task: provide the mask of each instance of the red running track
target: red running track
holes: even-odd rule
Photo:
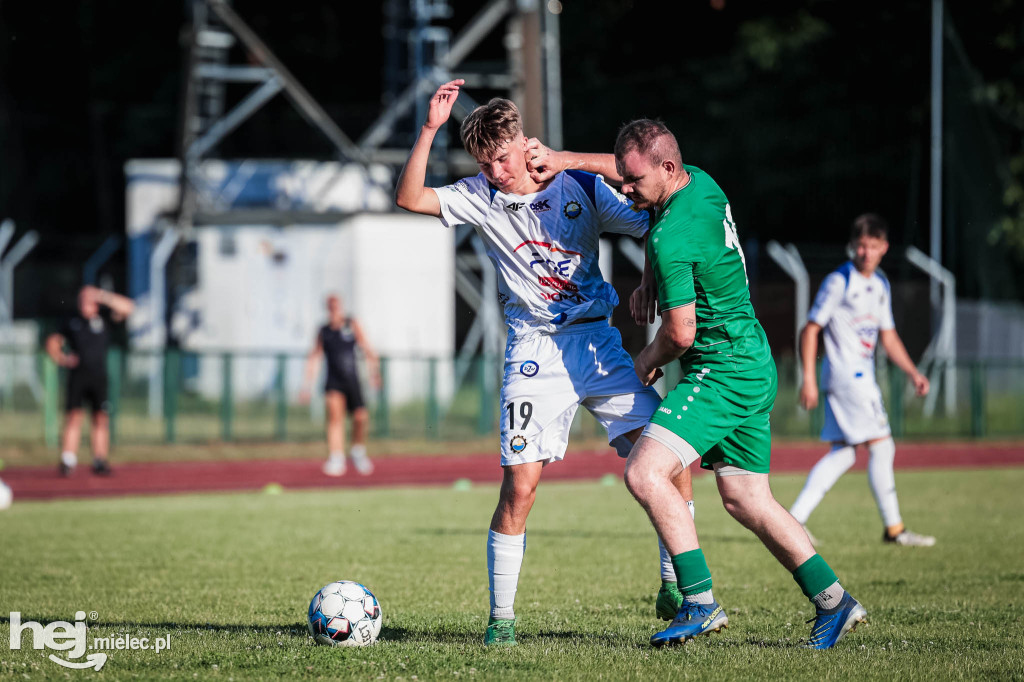
[[[501,472],[496,453],[459,456],[386,457],[375,460],[375,470],[370,476],[362,476],[351,469],[343,477],[331,478],[320,473],[321,460],[296,459],[203,462],[115,463],[114,475],[107,477],[94,476],[87,466],[80,466],[70,478],[58,476],[56,466],[11,468],[3,471],[2,478],[13,490],[15,499],[46,499],[178,493],[204,491],[258,490],[273,482],[287,489],[314,488],[357,488],[381,486],[448,486],[461,478],[477,483],[499,484]],[[902,443],[897,446],[896,469],[1024,467],[1024,444],[935,443]],[[564,460],[550,466],[544,473],[544,480],[577,480],[596,479],[608,474],[621,476],[624,462],[609,449],[604,451],[570,452]],[[773,454],[773,472],[806,472],[826,450],[822,443],[780,444]],[[867,456],[860,454],[855,469],[865,469]]]

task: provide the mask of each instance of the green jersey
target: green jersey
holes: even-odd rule
[[[768,340],[751,306],[744,258],[727,198],[715,181],[706,173],[696,167],[683,165],[690,176],[688,184],[675,192],[662,208],[648,236],[648,258],[657,280],[659,305],[662,311],[694,303],[697,328],[693,345],[680,359],[684,367],[711,367],[742,371],[760,368],[772,361]]]

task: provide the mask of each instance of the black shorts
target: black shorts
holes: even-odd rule
[[[107,376],[104,374],[71,370],[68,376],[66,398],[66,411],[80,409],[87,404],[93,413],[100,411],[110,412],[108,397]]]
[[[360,384],[357,378],[353,377],[337,376],[328,374],[324,388],[324,392],[336,391],[342,394],[345,400],[346,410],[350,415],[357,409],[365,407],[365,403]]]

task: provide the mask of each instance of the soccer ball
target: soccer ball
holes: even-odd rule
[[[379,635],[382,623],[382,613],[379,603],[371,591],[361,584],[353,581],[337,581],[329,584],[318,591],[311,600],[308,611],[308,630],[317,643],[334,646],[366,646],[374,643]]]

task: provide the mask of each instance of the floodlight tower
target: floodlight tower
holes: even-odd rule
[[[401,167],[426,115],[426,101],[439,85],[457,76],[467,81],[452,111],[451,127],[457,126],[477,104],[469,94],[475,90],[498,90],[518,104],[527,134],[539,137],[555,149],[562,147],[559,21],[561,3],[557,0],[490,0],[452,37],[447,29],[432,22],[451,16],[447,0],[390,0],[385,7],[384,34],[388,42],[385,79],[385,110],[359,140],[359,148],[374,158]],[[501,355],[504,342],[496,285],[477,235],[463,225],[455,241],[464,253],[456,259],[456,291],[477,314],[456,360],[459,367],[468,367],[468,358],[479,350],[485,356]],[[448,149],[449,136],[440,135],[435,139],[428,164],[428,183],[437,184],[462,175],[474,175],[479,171],[474,159],[460,149]],[[499,38],[507,51],[503,62],[467,62],[476,49],[502,28]],[[408,56],[403,67],[402,53]]]

